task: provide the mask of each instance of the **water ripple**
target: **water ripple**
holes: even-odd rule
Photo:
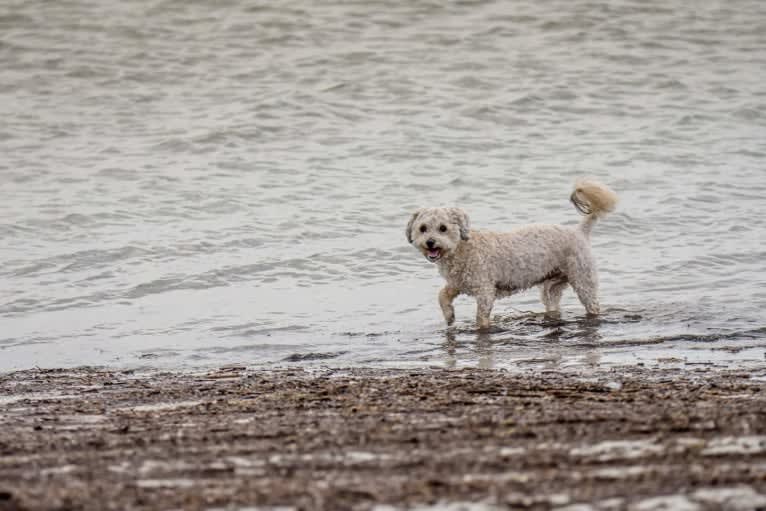
[[[511,10],[501,2],[390,2],[384,11],[366,3],[253,5],[237,0],[221,5],[178,0],[51,3],[35,0],[9,3],[1,16],[0,142],[0,310],[4,328],[0,369],[72,363],[148,360],[167,366],[232,360],[266,364],[488,364],[508,367],[542,349],[547,359],[580,360],[593,351],[605,360],[650,362],[653,354],[698,361],[705,345],[710,359],[736,361],[757,357],[766,300],[764,272],[766,96],[763,92],[766,3],[740,0],[725,5],[681,2],[516,2]],[[567,200],[573,180],[590,174],[611,184],[621,195],[619,210],[595,227],[593,241],[607,314],[596,326],[580,320],[581,307],[568,291],[562,323],[542,321],[534,291],[497,304],[498,329],[485,345],[472,328],[472,301],[458,299],[460,323],[453,342],[446,338],[435,297],[442,283],[435,270],[404,241],[403,225],[415,207],[456,204],[467,210],[475,227],[504,229],[528,222],[574,223],[579,219]]]

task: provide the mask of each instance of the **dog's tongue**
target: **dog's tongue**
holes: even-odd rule
[[[438,249],[429,249],[428,252],[429,257],[436,257],[440,255],[440,249],[436,248]]]

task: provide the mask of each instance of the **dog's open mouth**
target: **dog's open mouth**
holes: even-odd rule
[[[427,259],[432,262],[434,262],[438,260],[442,257],[442,252],[441,248],[436,247],[438,248],[427,249],[426,254]]]

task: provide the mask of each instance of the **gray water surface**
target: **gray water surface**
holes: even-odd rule
[[[766,363],[766,3],[761,1],[471,2],[274,2],[159,0],[42,2],[4,1],[0,21],[0,370],[81,365],[187,367],[235,363],[267,367],[288,365],[546,367],[556,368],[629,363],[746,367]],[[620,193],[620,209],[595,228],[593,242],[601,273],[603,318],[589,321],[569,290],[561,319],[544,317],[535,291],[497,303],[492,333],[479,336],[473,329],[473,301],[457,299],[458,328],[446,331],[435,297],[442,283],[435,268],[406,243],[403,225],[418,206],[450,204],[465,208],[477,228],[508,229],[527,222],[574,223],[579,218],[567,199],[574,179],[594,175]]]

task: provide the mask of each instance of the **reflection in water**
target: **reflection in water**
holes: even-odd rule
[[[460,365],[474,366],[481,369],[490,369],[494,368],[494,352],[493,341],[490,332],[476,331],[474,339],[464,342],[463,345],[470,345],[465,355],[465,364],[461,364],[459,350],[461,346],[457,339],[455,331],[450,328],[445,331],[445,341],[442,346],[445,352],[445,367],[450,368],[454,368]]]
[[[492,369],[494,366],[494,360],[493,356],[494,352],[493,347],[493,342],[491,337],[491,333],[482,331],[477,332],[475,349],[478,356],[478,368],[483,369]]]
[[[597,368],[600,364],[602,358],[600,350],[592,349],[585,352],[582,358],[583,364],[593,369]]]
[[[445,336],[446,338],[443,346],[445,353],[445,367],[450,369],[456,367],[457,363],[457,343],[454,331],[448,328],[445,332]]]
[[[496,367],[498,353],[502,352],[504,367],[509,362],[509,358],[514,358],[517,365],[539,364],[545,369],[558,369],[571,358],[564,356],[566,348],[574,346],[579,350],[578,358],[585,367],[597,367],[602,360],[602,335],[599,330],[603,322],[599,317],[580,317],[569,321],[563,320],[560,314],[526,314],[513,320],[506,317],[501,326],[495,326],[487,331],[451,327],[444,331],[445,339],[442,345],[445,367],[452,368],[463,366],[476,367],[482,369],[492,369]],[[537,342],[530,343],[528,338],[530,334],[538,338]]]

